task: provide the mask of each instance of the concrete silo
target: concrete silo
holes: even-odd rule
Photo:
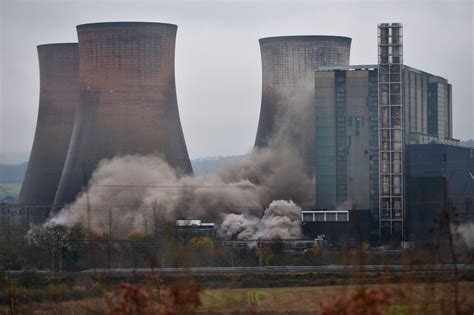
[[[38,116],[34,140],[27,169],[18,201],[30,205],[51,205],[54,199],[66,157],[74,122],[79,96],[79,66],[78,47],[77,43],[44,44],[37,47],[40,73],[40,90]]]
[[[314,167],[314,144],[315,126],[314,103],[315,71],[322,66],[341,66],[349,64],[351,38],[335,36],[283,36],[260,39],[260,44],[262,63],[262,96],[260,117],[255,144],[256,147],[266,147],[275,137],[279,141],[286,141],[293,144],[307,163],[308,172],[312,174]]]
[[[71,202],[86,184],[100,160],[126,154],[154,154],[159,155],[182,174],[190,174],[192,170],[180,122],[176,95],[174,66],[177,25],[158,23],[130,22],[112,22],[87,24],[77,26],[79,45],[80,69],[80,98],[78,112],[66,162],[54,204],[59,206]]]

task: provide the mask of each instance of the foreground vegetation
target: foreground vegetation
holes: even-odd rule
[[[263,273],[250,274],[160,275],[156,273],[116,275],[80,273],[68,274],[53,274],[30,271],[17,274],[3,273],[0,279],[0,314],[173,314],[211,312],[225,313],[286,312],[307,312],[327,314],[471,314],[474,309],[474,271],[450,272],[420,271],[392,272],[365,272],[362,267],[359,271],[350,273]]]
[[[307,287],[234,289],[228,288],[201,290],[195,281],[190,280],[178,282],[170,286],[161,285],[158,278],[152,277],[140,284],[124,283],[108,290],[102,289],[100,296],[93,298],[77,299],[66,301],[56,300],[20,303],[0,306],[0,313],[27,314],[144,314],[227,313],[254,314],[259,312],[266,313],[300,313],[343,314],[454,314],[471,314],[474,309],[474,282],[461,282],[457,283],[461,293],[456,306],[453,294],[453,282],[443,283],[414,283],[410,281],[398,284],[347,285]],[[54,286],[47,291],[55,291]]]
[[[341,265],[391,265],[402,264],[407,265],[438,264],[474,264],[474,248],[463,246],[450,246],[449,242],[444,241],[428,242],[414,249],[387,250],[378,248],[369,248],[365,243],[355,247],[344,244],[337,246],[317,246],[302,248],[289,247],[283,240],[275,240],[248,246],[244,243],[236,243],[207,236],[179,233],[171,227],[154,232],[140,232],[130,233],[126,239],[114,239],[112,232],[88,236],[84,228],[79,224],[71,227],[56,225],[34,228],[28,232],[27,237],[5,233],[0,239],[0,270],[78,271],[97,268],[185,267],[266,266],[304,266],[336,264]],[[2,232],[9,232],[7,228]]]
[[[249,246],[237,242],[225,241],[208,236],[178,232],[170,226],[131,233],[124,239],[115,239],[111,223],[102,234],[90,234],[80,225],[71,226],[51,225],[30,229],[27,237],[4,232],[0,242],[0,314],[166,314],[232,312],[250,313],[261,312],[307,312],[327,314],[473,314],[474,276],[473,271],[419,272],[411,271],[394,273],[386,272],[364,272],[364,265],[398,265],[474,264],[474,250],[465,246],[453,246],[453,242],[433,241],[414,249],[387,250],[382,248],[369,248],[366,244],[330,246],[322,245],[296,249],[281,240],[274,240]],[[352,273],[290,273],[175,275],[139,274],[117,275],[81,273],[85,269],[180,267],[261,266],[333,265],[360,265],[359,271]],[[11,269],[24,272],[10,273]]]

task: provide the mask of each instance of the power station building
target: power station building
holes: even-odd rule
[[[378,65],[363,65],[325,69],[315,72],[315,138],[316,208],[335,209],[339,207],[354,209],[375,209],[374,215],[378,213],[379,201],[379,166],[385,168],[391,167],[401,171],[401,159],[394,161],[389,166],[387,160],[379,165],[379,143],[388,146],[386,131],[379,132],[378,85]],[[455,144],[459,141],[452,138],[452,117],[451,86],[446,79],[404,65],[402,89],[404,97],[405,128],[396,135],[398,143],[402,144],[402,135],[406,144],[426,144],[434,141]],[[388,113],[381,112],[380,123],[387,125],[389,119],[395,122],[402,120],[398,114],[389,118]],[[391,146],[397,145],[393,140]],[[370,183],[365,185],[360,183]]]
[[[52,204],[58,186],[65,161],[79,101],[79,58],[77,43],[44,44],[37,47],[40,75],[40,86],[38,115],[36,129],[27,169],[19,197],[19,202],[34,206],[46,206]]]
[[[379,24],[379,63],[374,65],[345,66],[341,67],[322,67],[315,72],[315,143],[316,209],[333,209],[370,210],[372,214],[372,241],[400,241],[410,225],[412,232],[414,224],[412,212],[408,217],[406,212],[417,208],[410,205],[418,187],[414,185],[413,172],[416,168],[411,154],[406,162],[408,148],[427,148],[431,151],[443,152],[464,151],[465,156],[468,149],[459,147],[459,140],[453,139],[452,116],[452,87],[445,78],[403,65],[403,40],[401,24]],[[433,158],[425,154],[422,158],[427,165],[431,165]],[[467,174],[469,169],[467,161],[463,166],[463,172]],[[405,181],[409,179],[410,188],[405,187]],[[411,200],[405,200],[409,192]],[[419,168],[422,173],[427,168]],[[441,191],[439,187],[432,191]],[[411,167],[408,173],[407,164]],[[456,177],[453,181],[461,180]]]
[[[354,243],[360,241],[388,242],[408,240],[420,241],[439,225],[446,212],[455,223],[474,219],[474,150],[461,147],[453,135],[452,87],[445,78],[403,65],[403,29],[400,23],[385,23],[378,26],[378,64],[353,66],[349,64],[351,38],[336,36],[290,36],[263,38],[260,42],[262,65],[262,95],[260,116],[255,143],[256,148],[270,146],[275,138],[291,144],[304,161],[307,173],[315,177],[314,200],[307,200],[302,217],[306,236],[315,237],[322,231],[333,234],[336,239]],[[54,44],[38,46],[40,69],[40,97],[37,126],[29,163],[19,200],[26,208],[2,208],[2,213],[21,211],[28,215],[32,210],[28,206],[54,205],[60,207],[73,201],[89,180],[101,160],[129,154],[152,154],[160,156],[181,174],[193,174],[179,117],[175,83],[175,46],[177,26],[163,23],[111,22],[77,25],[78,44]]]
[[[59,206],[72,202],[88,181],[100,161],[119,155],[136,154],[154,154],[160,156],[182,174],[191,174],[192,170],[179,118],[175,82],[175,45],[177,26],[173,24],[124,22],[86,24],[77,26],[80,65],[79,70],[80,91],[78,111],[66,161],[54,203]]]

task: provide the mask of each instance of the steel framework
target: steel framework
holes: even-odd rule
[[[403,47],[403,29],[401,23],[384,23],[378,25],[378,62],[379,66],[378,79],[379,157],[379,235],[381,241],[401,241],[403,237],[404,199],[403,171],[404,127],[404,107],[402,93]]]

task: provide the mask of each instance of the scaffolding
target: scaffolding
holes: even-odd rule
[[[403,29],[401,23],[384,23],[378,25],[378,104],[379,134],[379,234],[381,242],[403,241],[404,199],[403,172],[404,126],[402,87],[403,49]]]

